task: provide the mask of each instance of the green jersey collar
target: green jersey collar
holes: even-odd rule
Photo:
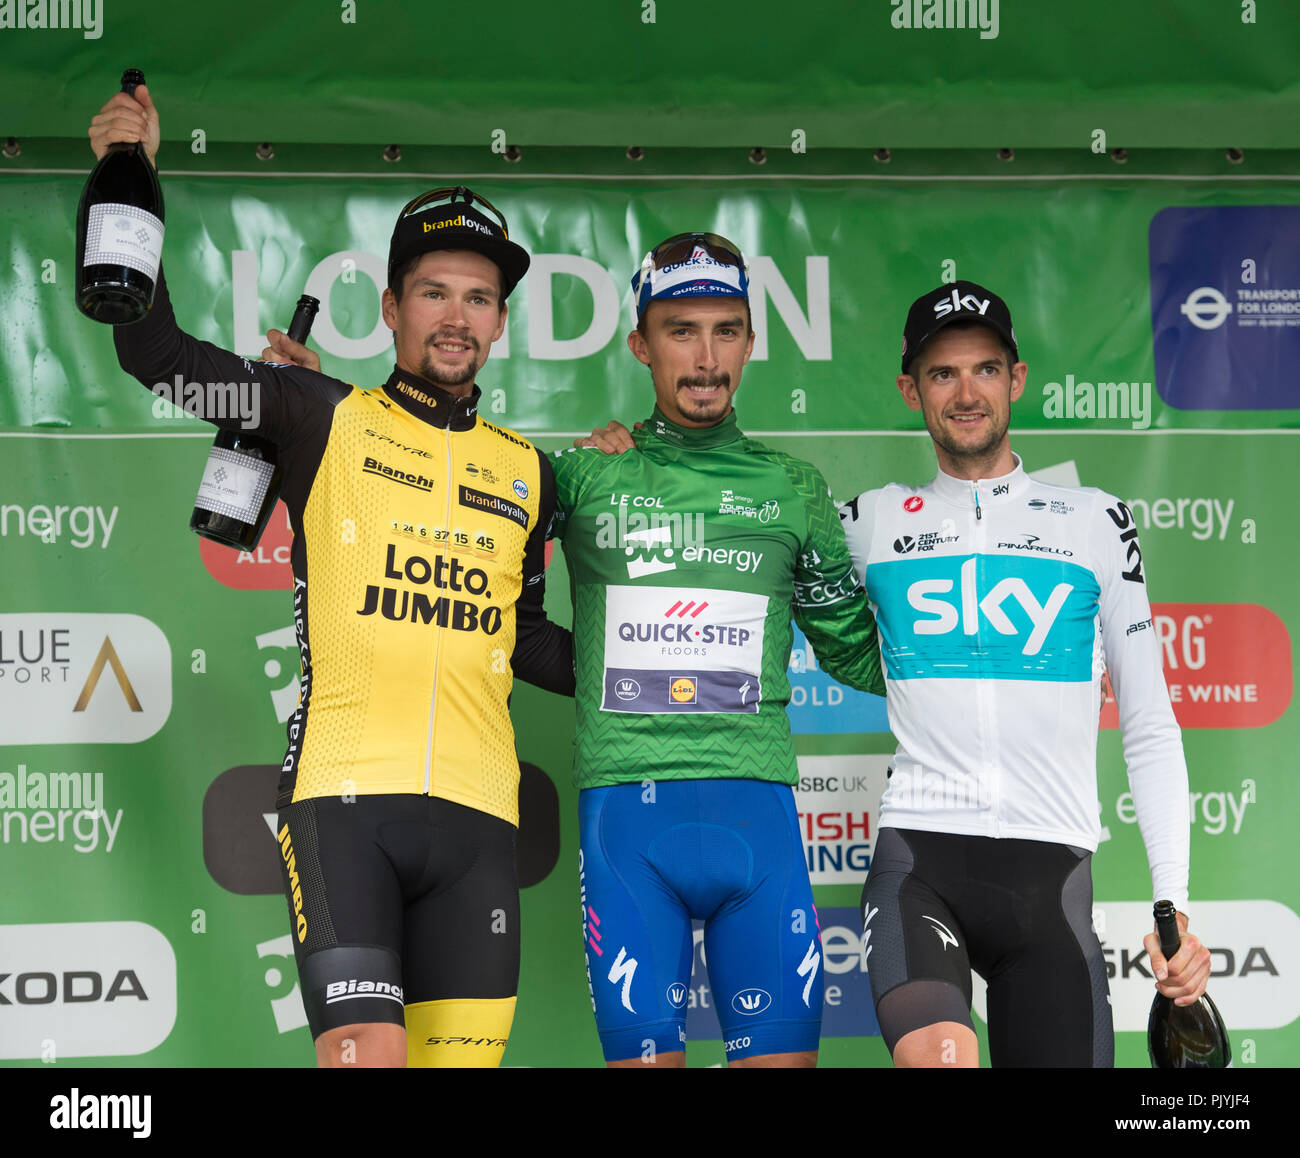
[[[690,450],[707,450],[733,442],[742,436],[738,427],[734,408],[720,423],[706,427],[683,427],[668,420],[656,405],[646,426],[650,433],[673,445]]]

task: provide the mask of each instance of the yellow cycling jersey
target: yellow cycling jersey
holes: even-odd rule
[[[517,824],[518,765],[508,703],[514,673],[561,692],[573,687],[567,632],[546,623],[541,608],[545,540],[555,501],[550,463],[524,438],[477,416],[478,389],[461,398],[398,369],[382,387],[366,390],[300,367],[249,362],[179,331],[162,281],[146,321],[114,330],[121,364],[147,385],[183,373],[187,379],[229,381],[254,374],[261,388],[258,433],[276,443],[284,473],[281,491],[293,528],[294,613],[301,664],[301,699],[290,721],[276,807],[312,797],[416,792],[444,798]],[[240,422],[201,414],[224,426]]]

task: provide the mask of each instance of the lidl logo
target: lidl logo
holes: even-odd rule
[[[677,677],[672,680],[670,688],[670,695],[674,702],[681,703],[695,703],[697,694],[696,681],[691,677]]]

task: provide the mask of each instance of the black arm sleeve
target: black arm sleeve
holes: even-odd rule
[[[545,586],[545,543],[550,534],[555,505],[555,479],[548,457],[538,450],[540,469],[540,498],[538,519],[527,539],[523,562],[523,585],[516,607],[516,641],[511,663],[515,677],[557,694],[573,696],[575,688],[572,639],[570,631],[548,620],[543,609]]]
[[[252,430],[280,445],[302,438],[314,417],[327,419],[333,408],[352,388],[338,379],[296,366],[255,362],[185,333],[177,323],[164,276],[160,269],[152,308],[139,323],[114,327],[114,341],[120,366],[145,386],[183,409],[222,428]]]

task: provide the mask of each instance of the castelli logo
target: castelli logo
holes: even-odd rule
[[[903,502],[903,509],[911,513],[915,513],[921,510],[924,506],[924,502],[923,498],[917,495],[912,495]]]

